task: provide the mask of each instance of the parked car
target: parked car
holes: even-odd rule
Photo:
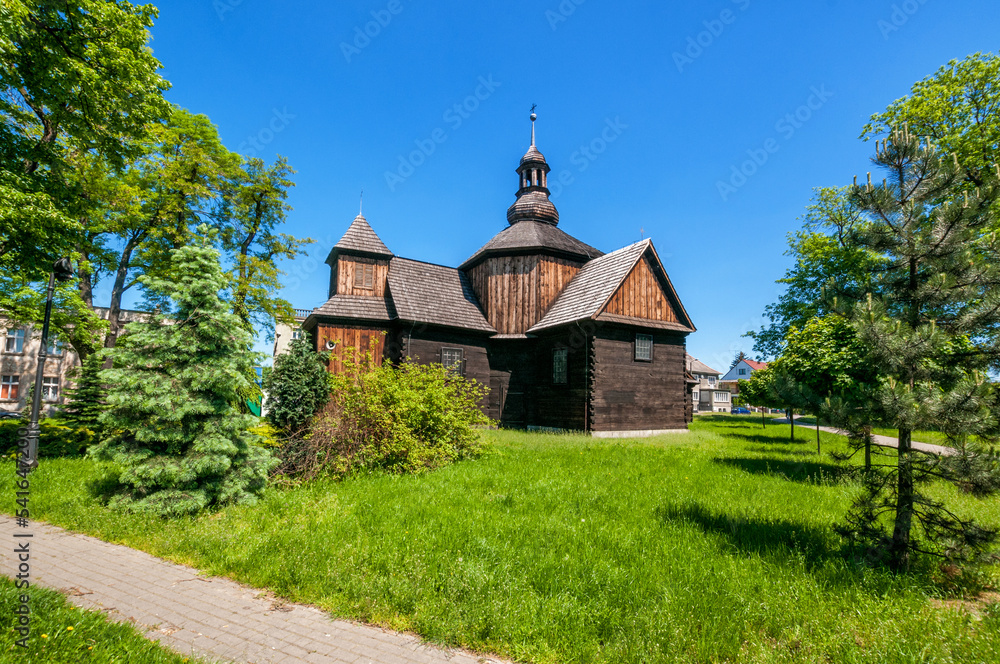
[[[742,407],[738,407],[732,409],[731,413],[735,415],[748,415],[752,412],[746,408]]]
[[[21,419],[21,414],[18,412],[0,411],[0,420],[11,419]]]

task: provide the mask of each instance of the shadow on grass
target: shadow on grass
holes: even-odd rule
[[[746,472],[759,475],[777,475],[796,482],[816,484],[835,484],[849,477],[849,469],[834,464],[811,461],[771,458],[757,459],[735,458],[715,458],[714,462],[740,469]]]
[[[791,551],[800,553],[809,565],[815,565],[829,559],[844,557],[838,540],[833,533],[800,523],[795,523],[780,519],[762,520],[713,513],[699,504],[685,506],[667,505],[656,509],[656,516],[665,523],[676,522],[693,524],[708,534],[715,534],[723,537],[727,543],[743,553],[754,553],[786,559]]]
[[[784,437],[777,437],[761,433],[756,434],[748,433],[734,433],[726,432],[725,437],[755,443],[762,443],[772,445],[779,445],[786,446],[811,444],[815,447],[815,441],[798,435],[794,441],[788,439],[787,435]]]

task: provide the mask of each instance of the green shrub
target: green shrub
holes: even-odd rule
[[[439,364],[421,365],[407,361],[399,365],[366,366],[333,378],[333,397],[313,421],[312,428],[306,435],[292,439],[281,450],[282,463],[278,471],[288,476],[307,479],[322,475],[344,475],[361,469],[382,469],[395,473],[411,473],[441,466],[471,455],[478,451],[480,437],[476,427],[491,424],[478,405],[489,391],[481,384],[453,374]]]
[[[45,458],[72,456],[84,454],[89,446],[95,441],[96,437],[92,430],[82,427],[73,427],[57,419],[40,420],[39,456]],[[0,422],[0,453],[5,457],[18,454],[18,430],[22,427],[27,427],[27,421],[8,420]]]

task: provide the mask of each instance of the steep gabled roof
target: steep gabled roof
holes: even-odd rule
[[[364,216],[359,214],[353,221],[345,233],[333,248],[327,260],[328,264],[335,254],[344,251],[348,251],[379,256],[392,257],[392,253],[381,240],[368,223]]]
[[[388,292],[399,320],[444,326],[491,333],[495,334],[496,330],[487,322],[472,288],[465,274],[458,269],[395,257],[390,262],[388,277]]]
[[[600,313],[645,253],[650,250],[658,265],[659,261],[651,242],[647,239],[594,259],[584,265],[580,271],[563,291],[543,318],[527,331],[533,333],[549,328],[590,318],[635,325],[640,320],[627,317]],[[641,325],[649,327],[691,332],[694,328],[664,272],[667,294],[680,322],[676,323],[641,319]]]
[[[550,252],[577,258],[582,262],[602,256],[603,252],[574,238],[552,224],[531,220],[525,220],[514,224],[500,232],[463,263],[460,269],[467,269],[490,254],[529,251]]]
[[[743,360],[754,372],[767,367],[768,363],[764,362],[755,361],[753,360],[745,359]]]

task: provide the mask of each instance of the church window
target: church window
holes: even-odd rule
[[[464,375],[463,349],[457,348],[442,348],[441,352],[442,364],[447,370],[460,375]]]
[[[553,350],[553,384],[568,384],[568,348],[558,348]]]
[[[643,334],[637,334],[635,342],[635,360],[640,361],[652,361],[652,353],[653,339],[651,335]]]
[[[355,277],[354,284],[356,288],[369,289],[373,289],[374,275],[374,265],[370,264],[359,264],[361,263],[355,265]]]

